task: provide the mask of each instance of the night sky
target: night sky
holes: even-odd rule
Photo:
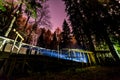
[[[53,32],[57,27],[61,27],[65,18],[66,18],[65,7],[64,2],[61,0],[48,0],[49,8],[50,12],[51,20],[53,27]]]

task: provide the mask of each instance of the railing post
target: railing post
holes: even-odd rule
[[[91,66],[91,62],[90,53],[87,53],[89,63]]]
[[[17,54],[18,54],[22,45],[22,41],[25,39],[14,29],[13,30],[17,35],[14,41],[11,51],[11,54],[13,52],[14,48],[17,48]],[[20,42],[16,41],[19,39],[17,38],[20,38]],[[18,47],[17,45],[18,42]]]
[[[6,42],[6,38],[5,40],[3,40],[2,44],[0,45],[0,49],[1,51]]]

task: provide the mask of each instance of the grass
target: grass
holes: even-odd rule
[[[32,79],[37,80],[120,80],[120,68],[118,67],[111,67],[95,66],[90,66],[92,67],[80,68],[75,68],[69,69],[59,72],[47,72],[40,74],[42,73],[34,75],[24,78],[14,79],[17,80],[34,80]]]

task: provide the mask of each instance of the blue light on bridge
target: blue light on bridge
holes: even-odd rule
[[[53,57],[61,59],[75,61],[75,62],[79,62],[88,63],[90,60],[89,56],[90,58],[90,56],[86,54],[90,53],[92,52],[77,49],[64,49],[59,51],[55,50],[52,50],[40,47],[31,45],[24,43],[19,43],[22,45],[19,47],[26,48],[27,48],[26,54],[31,54],[32,52],[32,50],[34,50],[38,53],[42,55],[47,55],[45,56]],[[14,43],[14,40],[8,39],[9,38],[0,37],[0,41],[3,41],[1,42],[2,46],[1,44],[0,49],[2,48],[4,44],[2,43],[5,43],[10,44],[11,42]]]
[[[38,53],[39,51],[39,54],[47,56],[61,59],[75,61],[75,62],[79,62],[88,63],[88,55],[86,53],[72,50],[73,49],[65,50],[56,51],[58,50],[52,50],[44,48],[33,46],[35,47],[31,46],[27,45],[28,46],[21,46],[29,49],[36,50]]]
[[[69,51],[65,51],[61,50],[60,52],[54,50],[46,49],[42,49],[38,51],[40,51],[40,54],[41,52],[43,56],[44,55],[57,58],[68,60],[71,60],[77,62],[82,62],[87,63],[88,62],[88,58],[86,53],[82,53],[74,51],[70,51],[69,53]]]

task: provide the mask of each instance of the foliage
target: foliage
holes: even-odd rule
[[[75,0],[77,1],[69,0],[62,0],[65,2],[66,6],[66,11],[68,15],[72,25],[73,31],[78,41],[79,42],[80,42],[80,38],[83,39],[82,42],[84,45],[85,43],[85,47],[88,46],[88,48],[92,48],[90,50],[94,51],[94,47],[93,43],[96,43],[92,41],[94,40],[93,39],[99,43],[105,41],[109,48],[112,54],[115,58],[117,60],[119,60],[117,55],[116,54],[112,41],[110,39],[110,34],[115,33],[114,36],[115,36],[116,32],[119,36],[120,23],[118,18],[120,15],[119,13],[120,9],[118,1],[114,0],[110,0],[106,3],[100,2],[97,0]],[[83,38],[81,38],[82,36]]]
[[[70,26],[69,28],[67,21],[66,23],[66,20],[64,20],[62,28],[63,29],[62,32],[62,41],[60,42],[62,42],[61,46],[64,47],[69,43],[70,37],[70,32],[71,34],[70,30]]]
[[[48,29],[45,34],[45,40],[46,48],[49,49],[51,48],[52,34],[52,32]]]
[[[61,31],[59,27],[57,28],[56,28],[55,32],[53,34],[51,44],[51,49],[57,50],[61,48],[61,39],[62,35],[61,37]]]
[[[37,2],[36,0],[25,0],[26,7],[26,11],[27,13],[31,13],[34,18],[37,18],[37,10],[35,9],[40,8],[42,8],[41,3],[42,1]]]
[[[6,8],[4,6],[0,4],[0,10],[3,11],[3,12],[6,11]],[[0,2],[1,3],[1,2]]]
[[[37,9],[37,16],[36,21],[39,26],[44,26],[50,29],[52,25],[51,25],[49,11],[49,5],[45,3],[40,4],[42,5],[42,8],[41,9]]]
[[[10,25],[12,25],[12,23],[15,23],[11,21],[13,20],[13,17],[16,17],[17,13],[16,13],[18,9],[18,6],[16,6],[17,3],[14,3],[14,2],[11,3],[11,2],[8,2],[3,0],[1,0],[1,3],[0,3],[3,6],[2,9],[3,9],[3,12],[1,12],[0,17],[1,19],[0,19],[0,29],[1,31],[0,31],[2,34],[0,34],[0,35],[5,36],[5,35],[8,32],[9,33],[8,30],[9,27],[10,27]],[[4,7],[4,8],[3,7]],[[6,9],[6,10],[5,10]],[[9,29],[10,30],[10,29]]]
[[[57,44],[57,39],[56,32],[54,32],[53,35],[53,39],[51,43],[51,49],[57,50],[58,42]]]
[[[38,39],[37,43],[37,47],[38,46],[45,48],[45,37],[46,29],[44,28],[42,29],[41,30],[41,34]]]
[[[6,11],[6,9],[4,5],[5,5],[5,1],[4,0],[0,0],[0,11],[4,11],[2,12]]]
[[[40,8],[41,7],[37,7],[35,8],[36,16],[37,16],[34,21],[33,24],[33,26],[32,27],[29,35],[31,35],[32,31],[36,28],[42,26],[49,28],[51,28],[51,24],[50,20],[49,9],[48,10],[49,6],[44,2],[42,3],[41,4],[42,7]],[[28,16],[30,16],[29,14]],[[39,34],[38,33],[38,35],[39,35]],[[29,39],[29,36],[28,37]]]

